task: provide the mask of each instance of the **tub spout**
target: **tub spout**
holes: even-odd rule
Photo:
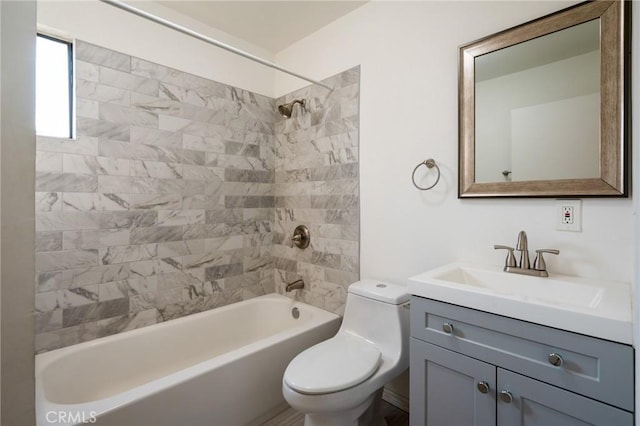
[[[285,291],[288,292],[292,291],[293,290],[300,289],[304,288],[304,281],[301,279],[299,279],[286,285]]]

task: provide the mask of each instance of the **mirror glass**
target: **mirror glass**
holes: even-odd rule
[[[519,197],[598,196],[627,196],[628,97],[628,77],[629,21],[627,1],[599,1],[583,3],[470,43],[460,48],[459,115],[459,197],[489,197],[504,196]]]
[[[475,58],[475,123],[476,153],[475,160],[476,182],[521,181],[599,177],[600,59],[600,20],[597,19],[548,35],[480,56]]]

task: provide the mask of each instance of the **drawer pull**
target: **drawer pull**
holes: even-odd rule
[[[454,330],[454,325],[446,322],[442,325],[442,329],[445,333],[449,334],[453,334]]]
[[[561,366],[563,363],[563,359],[559,354],[555,353],[550,353],[548,356],[548,362],[553,365],[557,367]]]
[[[480,392],[484,394],[488,393],[490,388],[487,382],[483,381],[481,381],[477,384],[477,388]]]
[[[513,401],[513,397],[511,393],[507,390],[502,390],[500,393],[500,398],[503,402],[507,403],[511,403]]]

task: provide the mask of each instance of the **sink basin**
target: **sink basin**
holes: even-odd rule
[[[631,290],[629,284],[600,280],[593,280],[563,275],[551,275],[547,278],[536,277],[503,272],[501,267],[478,266],[461,263],[452,263],[410,278],[408,282],[408,289],[411,294],[553,327],[622,343],[632,344]]]

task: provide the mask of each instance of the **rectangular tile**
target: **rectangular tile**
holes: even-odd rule
[[[36,312],[34,317],[35,321],[35,333],[41,333],[61,329],[63,325],[62,316],[63,309],[54,309],[53,311],[43,312]]]
[[[158,97],[134,93],[132,96],[132,108],[150,113],[174,116],[184,116],[183,110],[184,112],[185,105],[179,102],[167,99],[160,98]]]
[[[37,152],[48,152],[69,153],[87,155],[98,155],[98,139],[96,138],[79,135],[76,139],[65,139],[49,137],[37,136],[36,141],[36,146]]]
[[[178,241],[183,239],[183,226],[155,226],[151,227],[138,227],[131,230],[131,243],[136,244],[142,244],[159,242]]]
[[[206,210],[206,224],[225,223],[239,223],[243,221],[243,211],[239,208],[234,209],[224,209]]]
[[[35,168],[36,172],[47,172],[60,173],[63,171],[62,166],[62,154],[60,153],[41,151],[36,151],[36,159]]]
[[[158,226],[179,226],[184,225],[205,224],[205,214],[204,210],[181,210],[158,210]]]
[[[62,193],[58,192],[35,192],[35,210],[37,213],[44,212],[58,212],[62,210]]]
[[[131,143],[127,141],[108,140],[101,139],[98,146],[99,155],[102,156],[118,159],[141,160],[158,160],[162,154],[158,148],[154,146],[135,143]]]
[[[106,103],[101,103],[99,113],[100,121],[107,123],[117,123],[123,125],[132,125],[158,128],[158,116],[156,113],[137,108],[129,108],[118,105]]]
[[[98,320],[97,303],[83,305],[70,307],[63,310],[63,327],[66,328]]]
[[[36,172],[36,191],[41,192],[54,192],[58,191],[63,192],[89,192],[96,191],[98,186],[98,182],[96,177],[91,175],[82,175],[71,173],[60,173]]]
[[[150,308],[142,310],[133,310],[131,297],[129,300],[130,306],[130,313],[126,315],[117,316],[97,321],[97,331],[98,337],[104,337],[123,332],[129,331],[155,324],[158,322],[158,313],[153,304],[150,304]]]
[[[130,208],[137,210],[175,210],[183,208],[183,196],[179,194],[131,194],[129,198],[130,200]]]
[[[191,240],[170,242],[158,243],[158,257],[162,258],[171,257],[193,255],[200,254],[205,251],[205,244],[203,239],[199,239],[195,240]]]
[[[63,154],[63,169],[65,173],[82,174],[111,175],[118,175],[125,176],[129,175],[129,160],[97,156],[89,156],[73,154]]]
[[[102,302],[108,300],[118,299],[148,293],[157,293],[158,289],[157,277],[155,276],[140,278],[99,284],[99,301]]]
[[[158,192],[158,180],[153,178],[134,176],[116,176],[102,175],[98,177],[98,185],[97,190],[101,193],[137,194],[152,194]]]
[[[179,163],[169,163],[154,161],[130,160],[131,172],[131,176],[136,176],[171,179],[181,179],[183,176],[183,165]]]
[[[62,231],[46,231],[44,232],[36,232],[36,252],[58,251],[62,249]]]
[[[86,267],[92,266],[98,264],[98,250],[74,250],[72,251],[67,251],[45,252],[36,254],[36,269],[39,271],[45,272]]]
[[[75,56],[77,60],[112,68],[127,72],[131,72],[131,57],[127,55],[91,44],[81,41],[77,41],[75,45]]]
[[[61,329],[48,332],[35,334],[35,349],[36,353],[39,353],[56,349],[94,339],[97,337],[97,328],[95,322],[91,322],[72,327],[63,328]]]
[[[128,123],[115,123],[102,120],[83,117],[77,117],[77,132],[79,137],[90,137],[115,140],[120,141],[129,141],[130,135],[130,127]]]
[[[101,214],[99,223],[101,229],[131,229],[132,231],[136,228],[154,226],[157,222],[157,212],[153,211],[124,211],[120,212],[110,212]]]
[[[76,75],[76,79],[89,80],[87,81],[99,82],[99,66],[91,63],[80,60],[76,57],[74,64],[75,65],[74,70]]]
[[[96,249],[104,247],[129,244],[130,234],[130,229],[105,229],[103,230],[90,230],[68,231],[64,231],[62,241],[64,250],[85,249]]]
[[[219,153],[226,153],[226,145],[221,135],[217,135],[210,137],[197,136],[188,134],[183,134],[182,138],[183,148],[192,150],[208,152]]]
[[[225,173],[223,169],[214,167],[210,167],[194,165],[187,165],[189,164],[183,166],[184,178],[187,179],[205,181],[208,183],[215,182],[221,182],[224,178]]]
[[[51,212],[49,213],[39,213],[36,217],[36,231],[74,230],[89,229],[95,229],[99,228],[100,220],[100,215],[95,212]]]
[[[129,209],[128,194],[109,194],[97,193],[63,193],[63,211],[125,211]]]
[[[62,272],[62,286],[71,288],[83,286],[127,279],[133,276],[132,275],[129,264],[118,264],[114,265],[108,265],[104,266],[100,265],[86,268],[81,268],[70,270],[66,270]]]
[[[76,117],[84,117],[94,119],[99,119],[99,101],[79,98],[76,98],[76,102],[75,106],[76,110]]]
[[[183,147],[183,137],[182,133],[137,126],[131,126],[131,142],[149,145],[163,146],[175,149],[179,149]]]
[[[158,256],[157,244],[144,244],[142,245],[135,245],[117,246],[102,248],[99,249],[99,257],[100,263],[104,265],[111,264],[130,262],[153,259]]]
[[[217,280],[217,279],[240,275],[243,273],[243,267],[241,263],[236,263],[234,264],[215,266],[206,268],[206,277],[207,281]]]
[[[36,272],[36,293],[48,292],[60,289],[63,287],[63,276],[62,272],[58,271],[52,272]]]
[[[146,95],[157,96],[158,92],[159,84],[157,80],[146,78],[110,68],[104,67],[99,67],[99,79],[100,83],[109,86],[123,89],[134,92],[146,94]]]
[[[91,81],[76,79],[76,94],[79,99],[83,99],[95,101],[101,103],[111,103],[126,106],[130,106],[130,93],[129,91],[101,84]],[[93,118],[99,119],[99,115]]]

